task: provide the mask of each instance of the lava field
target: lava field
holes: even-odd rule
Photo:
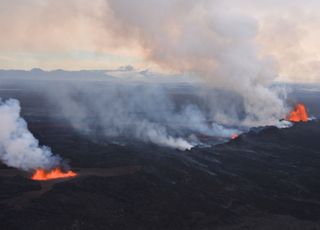
[[[176,229],[320,229],[320,156],[319,151],[320,122],[316,120],[305,123],[297,123],[292,128],[282,129],[270,127],[240,135],[236,140],[209,148],[195,148],[185,152],[143,143],[135,142],[124,146],[93,141],[78,134],[70,128],[41,120],[42,125],[37,122],[29,122],[29,128],[42,143],[52,147],[53,151],[61,154],[78,174],[75,178],[41,182],[31,180],[29,175],[2,165],[0,171],[0,213],[1,229]]]

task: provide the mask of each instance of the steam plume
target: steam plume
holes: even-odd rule
[[[0,160],[9,166],[28,171],[33,170],[38,168],[49,169],[61,164],[61,158],[51,152],[50,148],[45,146],[39,146],[39,142],[30,132],[24,119],[20,117],[20,106],[18,100],[11,99],[4,101],[0,100]]]
[[[249,127],[259,125],[273,125],[288,112],[283,99],[285,95],[281,89],[271,86],[278,75],[276,65],[272,58],[262,55],[256,41],[259,25],[255,19],[236,10],[235,7],[226,9],[226,5],[220,0],[101,0],[102,7],[91,9],[85,16],[106,24],[98,28],[104,28],[113,40],[118,40],[115,44],[129,49],[130,44],[138,44],[148,62],[156,63],[164,70],[172,71],[178,75],[195,77],[201,86],[196,88],[201,104],[187,99],[185,103],[177,102],[164,87],[156,83],[148,84],[144,82],[137,84],[124,78],[119,81],[109,81],[104,85],[100,84],[90,85],[86,82],[65,87],[65,91],[57,93],[57,86],[53,91],[52,95],[62,112],[77,129],[88,133],[92,136],[99,132],[108,137],[131,137],[144,141],[182,149],[190,149],[196,141],[191,134],[198,133],[214,136],[228,137],[239,131],[228,128],[233,126]],[[138,73],[130,70],[121,70],[131,77]],[[69,10],[67,6],[66,12],[73,14],[78,10]],[[98,17],[93,16],[97,9]],[[99,48],[103,49],[104,43]]]
[[[110,77],[111,79],[100,82],[98,87],[95,83],[72,83],[71,85],[64,83],[56,88],[61,89],[57,94],[57,90],[52,91],[50,98],[53,98],[53,103],[57,104],[62,115],[67,118],[76,129],[93,137],[97,135],[105,136],[110,140],[122,137],[125,139],[136,139],[182,150],[190,149],[199,142],[192,134],[203,134],[212,136],[229,138],[232,134],[240,131],[221,126],[214,122],[209,120],[209,114],[201,103],[193,103],[188,100],[178,99],[174,94],[176,90],[171,90],[159,83],[142,81],[144,82],[132,81],[125,79],[117,80]],[[172,83],[177,87],[182,87],[181,85]],[[135,75],[130,70],[130,76]],[[192,94],[191,98],[196,96]]]
[[[114,17],[114,24],[118,25],[118,35],[134,38],[144,48],[146,57],[164,67],[181,72],[187,72],[199,77],[214,88],[219,88],[236,94],[243,99],[243,107],[246,115],[243,119],[234,120],[234,115],[226,113],[221,120],[221,113],[212,113],[213,118],[217,121],[228,123],[233,122],[249,125],[274,124],[287,110],[278,91],[270,88],[277,75],[274,61],[269,57],[261,57],[256,40],[258,25],[255,19],[241,14],[235,11],[224,9],[222,1],[216,0],[211,1],[205,0],[194,1],[190,0],[165,0],[161,1],[153,0],[107,0]]]

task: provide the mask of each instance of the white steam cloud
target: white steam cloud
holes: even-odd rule
[[[0,160],[9,166],[28,171],[38,169],[36,168],[50,169],[60,164],[61,164],[61,158],[51,152],[50,148],[45,146],[40,146],[38,141],[27,128],[27,125],[24,119],[20,117],[20,106],[18,100],[11,99],[4,101],[0,100]]]
[[[227,128],[212,121],[210,114],[200,98],[194,93],[188,94],[182,97],[178,95],[180,90],[184,93],[189,90],[186,86],[176,83],[169,84],[177,88],[171,89],[166,84],[144,81],[132,81],[128,79],[115,79],[109,76],[109,80],[97,83],[93,82],[77,83],[62,83],[53,90],[46,90],[47,93],[51,92],[50,97],[57,106],[60,113],[71,122],[72,126],[84,133],[94,138],[104,136],[108,140],[116,139],[139,140],[182,150],[188,150],[200,143],[194,134],[198,134],[216,137],[230,138],[232,134],[240,132],[232,128]],[[131,76],[136,74],[129,70]],[[192,100],[200,100],[200,102],[192,102]]]

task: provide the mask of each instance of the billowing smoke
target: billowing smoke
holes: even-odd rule
[[[20,106],[18,100],[11,99],[4,101],[0,100],[0,160],[9,166],[28,171],[38,169],[38,168],[49,169],[61,164],[61,158],[51,152],[50,148],[45,146],[39,146],[39,142],[30,132],[24,119],[20,117]]]
[[[146,58],[157,63],[162,67],[183,73],[188,73],[200,78],[213,88],[220,88],[231,93],[236,94],[243,99],[243,107],[246,117],[240,118],[233,113],[222,111],[213,113],[213,119],[218,122],[250,125],[273,124],[286,113],[286,107],[278,90],[270,88],[277,76],[276,68],[273,60],[269,57],[263,57],[256,42],[257,33],[259,26],[255,19],[244,15],[232,8],[227,9],[221,0],[201,0],[197,1],[187,0],[107,0],[114,19],[113,25],[116,29],[116,34],[121,37],[127,37],[137,41],[144,49]],[[213,98],[215,105],[217,100],[225,100],[222,98]],[[232,109],[235,104],[231,104]]]
[[[145,81],[130,80],[125,78],[115,79],[110,76],[104,76],[110,80],[99,82],[64,83],[54,88],[50,95],[52,102],[56,104],[61,115],[68,119],[75,128],[93,138],[104,136],[108,140],[138,140],[183,150],[189,149],[194,146],[200,143],[196,135],[200,134],[217,137],[230,138],[232,134],[240,132],[233,128],[227,128],[214,122],[211,117],[207,105],[202,101],[205,99],[193,92],[195,86],[176,83],[165,84],[157,82],[156,77],[149,81]],[[132,71],[129,71],[130,76],[138,75]],[[51,90],[46,90],[47,94]]]
[[[288,111],[284,102],[285,91],[273,84],[278,75],[275,61],[270,57],[263,55],[256,41],[260,25],[255,19],[238,11],[236,7],[229,7],[220,0],[99,0],[103,6],[91,9],[89,15],[82,12],[88,7],[74,8],[75,1],[67,4],[63,15],[76,15],[75,20],[79,19],[78,14],[87,19],[93,19],[101,30],[107,31],[106,40],[114,40],[114,46],[129,49],[133,46],[141,52],[148,63],[156,64],[163,72],[174,74],[176,79],[187,77],[197,80],[188,82],[188,87],[184,88],[160,74],[153,74],[147,71],[138,72],[133,68],[124,68],[117,71],[109,71],[105,76],[100,72],[77,72],[74,79],[67,72],[68,84],[64,83],[60,86],[45,90],[59,107],[59,112],[70,121],[74,127],[91,136],[105,136],[109,140],[114,138],[135,139],[180,149],[188,149],[199,143],[197,134],[221,137],[229,137],[240,130],[259,125],[273,125],[286,115]],[[94,47],[98,50],[105,50],[106,45],[99,38]],[[48,76],[64,75],[64,71],[56,71]],[[54,7],[50,4],[45,5],[49,13]],[[98,75],[98,79],[95,83],[92,78]],[[167,82],[169,87],[161,83]],[[98,12],[96,18],[93,12]],[[170,87],[176,88],[170,91]]]

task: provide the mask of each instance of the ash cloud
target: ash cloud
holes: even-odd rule
[[[20,117],[20,106],[18,100],[11,99],[4,101],[0,99],[0,158],[2,162],[9,166],[28,171],[40,168],[46,169],[50,169],[56,166],[61,165],[62,161],[60,157],[52,153],[49,147],[44,146],[40,146],[38,141],[27,128],[27,124],[24,119]]]

